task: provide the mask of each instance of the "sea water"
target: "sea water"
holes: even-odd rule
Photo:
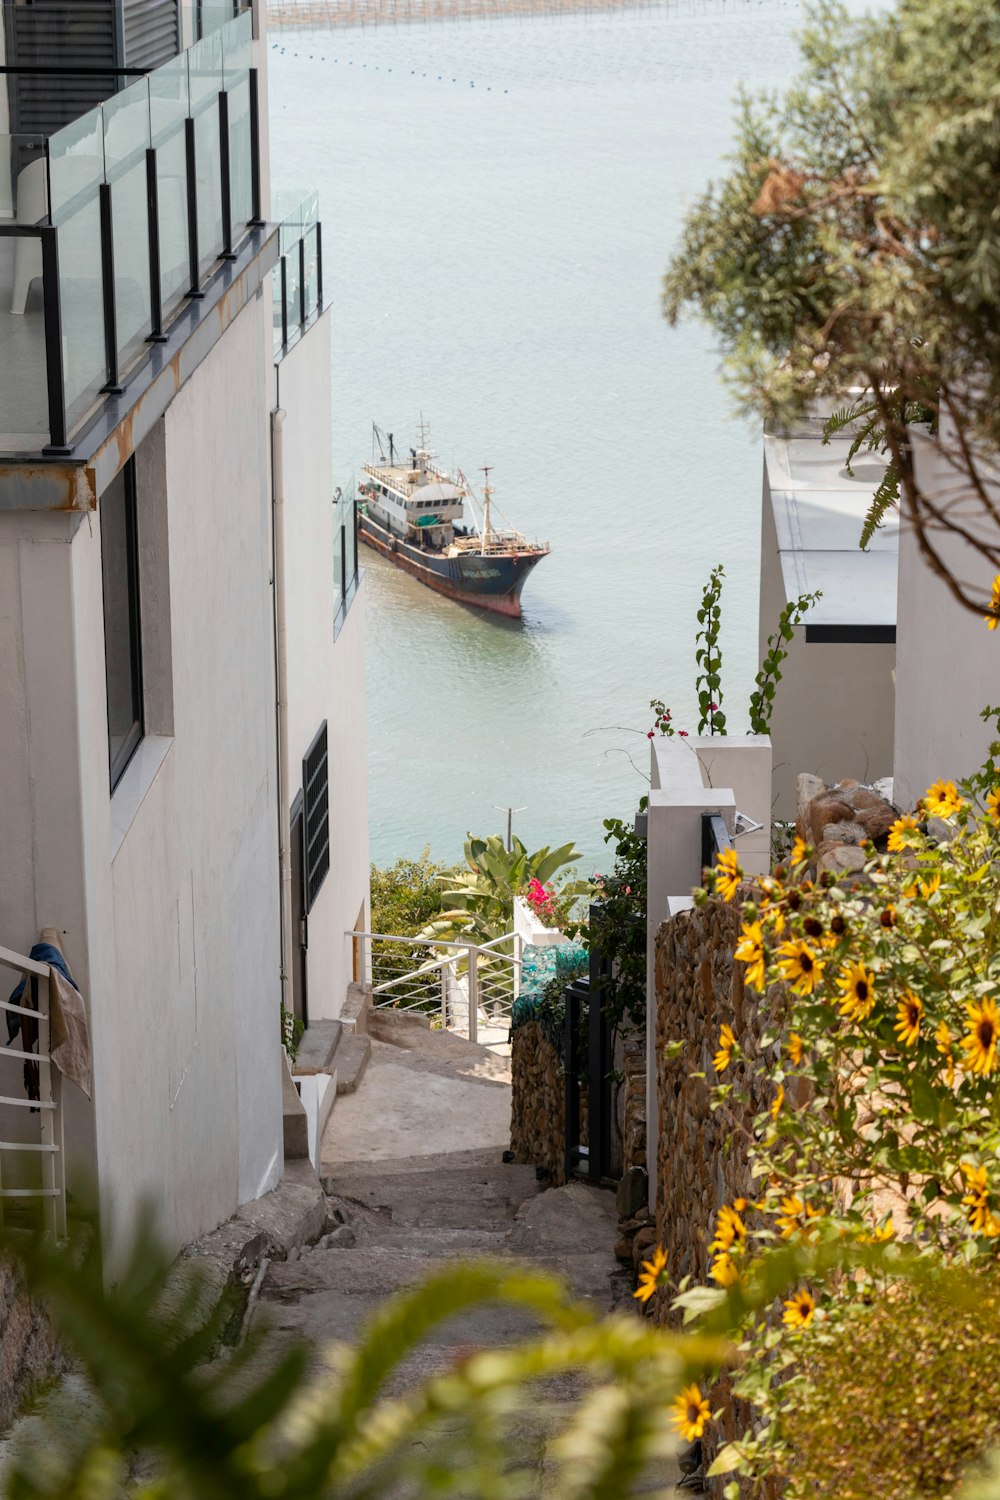
[[[332,306],[334,471],[345,490],[371,457],[371,422],[391,431],[403,451],[415,443],[422,414],[440,461],[477,479],[489,463],[498,506],[517,529],[552,544],[524,587],[522,621],[505,622],[442,599],[365,548],[371,854],[378,864],[428,847],[439,859],[459,858],[466,833],[502,832],[511,806],[514,830],[531,846],[577,841],[585,873],[606,867],[602,820],[632,814],[648,783],[650,699],[666,700],[678,727],[697,731],[695,617],[711,567],[725,564],[722,640],[724,705],[732,732],[744,730],[757,661],[761,454],[759,431],[734,417],[709,334],[694,320],[670,330],[660,316],[661,279],[686,210],[725,164],[738,87],[781,86],[796,71],[799,5],[721,3],[502,22],[458,22],[272,35],[269,52],[273,185],[320,189],[326,299]]]

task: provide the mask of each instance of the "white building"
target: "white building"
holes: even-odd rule
[[[68,1181],[78,1200],[95,1188],[103,1211],[127,1227],[144,1198],[153,1202],[169,1246],[180,1247],[276,1184],[282,1172],[281,1000],[309,1019],[337,1017],[353,972],[350,929],[367,926],[368,855],[363,690],[363,591],[349,511],[331,500],[329,315],[323,301],[320,227],[311,203],[279,229],[262,211],[269,201],[265,59],[260,6],[182,7],[173,0],[112,0],[79,10],[42,1],[5,27],[0,162],[0,945],[22,955],[50,928],[88,1005],[93,1059],[92,1102],[68,1083],[62,1090]],[[0,1055],[0,1139],[31,1144],[39,1119],[26,1106],[18,1058]],[[32,1152],[0,1150],[0,1194],[32,1181]],[[43,81],[20,65],[41,50],[56,70]],[[94,78],[95,60],[107,58],[110,77]],[[0,969],[3,1001],[16,976]]]

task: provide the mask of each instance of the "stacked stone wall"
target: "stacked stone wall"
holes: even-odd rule
[[[515,1162],[532,1165],[544,1172],[549,1185],[558,1186],[565,1182],[565,1085],[561,1055],[540,1023],[530,1019],[515,1028],[512,1035],[512,1099],[511,1148]]]
[[[753,1139],[753,1118],[772,1103],[774,1088],[768,1081],[769,1066],[777,1066],[777,1050],[763,1048],[757,996],[743,985],[743,967],[733,957],[741,923],[740,907],[713,904],[677,915],[661,926],[656,941],[656,1030],[658,1138],[656,1242],[663,1246],[672,1280],[687,1276],[709,1285],[709,1248],[719,1207],[755,1193],[747,1151]],[[706,1469],[719,1449],[754,1425],[752,1409],[732,1394],[725,1374],[710,1399],[723,1414],[706,1432],[703,1442]],[[709,1096],[715,1077],[712,1061],[724,1022],[732,1028],[746,1062],[732,1061],[727,1077],[734,1083],[749,1083],[752,1093],[746,1105],[732,1100],[712,1111]],[[654,1300],[653,1315],[660,1324],[678,1325],[679,1317],[671,1312],[669,1294],[661,1291]],[[708,1493],[721,1496],[723,1480],[707,1480]],[[684,1043],[676,1056],[668,1055],[669,1043]]]
[[[50,1326],[41,1309],[27,1297],[20,1277],[9,1262],[0,1259],[0,1433],[5,1432],[25,1402],[42,1382],[65,1367],[65,1362]]]

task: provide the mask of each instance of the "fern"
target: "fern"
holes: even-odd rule
[[[862,550],[868,549],[876,531],[881,527],[888,511],[898,503],[899,491],[899,475],[895,464],[890,461],[874,494],[863,524],[859,545]]]

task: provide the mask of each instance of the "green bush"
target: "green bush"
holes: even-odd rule
[[[450,867],[431,860],[429,849],[426,845],[418,859],[399,858],[391,866],[380,868],[373,864],[371,868],[371,931],[402,936],[415,935],[440,912],[442,888],[438,877],[450,873]]]

